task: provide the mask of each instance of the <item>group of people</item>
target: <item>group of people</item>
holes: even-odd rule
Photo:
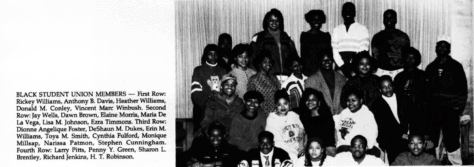
[[[232,49],[232,37],[226,33],[219,35],[218,44],[207,44],[202,55],[201,64],[193,70],[191,96],[193,104],[193,120],[195,131],[195,138],[191,147],[185,154],[186,166],[310,166],[341,165],[439,165],[439,145],[443,140],[449,162],[454,165],[461,165],[460,144],[460,124],[465,124],[470,120],[469,116],[461,116],[467,101],[467,81],[462,65],[450,56],[450,41],[448,37],[439,38],[435,49],[437,57],[424,71],[417,68],[421,61],[421,53],[410,45],[410,40],[407,34],[395,28],[397,21],[397,13],[393,10],[386,10],[383,19],[385,29],[375,35],[369,44],[369,33],[365,26],[354,21],[356,11],[354,3],[348,2],[343,5],[342,12],[344,23],[335,28],[332,34],[320,30],[327,18],[322,10],[312,10],[305,14],[306,21],[310,24],[311,29],[301,34],[301,56],[299,56],[294,43],[290,37],[284,30],[283,14],[277,9],[270,10],[263,19],[263,30],[255,35],[249,44],[238,44]],[[389,162],[383,161],[386,156]]]

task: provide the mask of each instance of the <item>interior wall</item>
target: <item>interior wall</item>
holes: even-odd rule
[[[452,28],[451,36],[453,40],[452,41],[452,51],[451,56],[462,64],[466,73],[468,80],[468,88],[469,92],[467,104],[464,114],[469,114],[473,119],[473,85],[474,81],[473,72],[474,58],[473,60],[474,46],[473,41],[474,37],[473,24],[473,9],[474,9],[472,0],[454,0],[452,6],[452,20],[451,24]],[[474,164],[474,145],[473,125],[472,121],[467,125],[461,126],[462,136],[462,147],[463,157],[464,161],[471,165]]]

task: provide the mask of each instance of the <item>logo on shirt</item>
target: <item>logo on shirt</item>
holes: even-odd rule
[[[345,139],[345,137],[352,129],[356,122],[351,118],[346,118],[341,120],[341,124],[340,125],[341,129],[339,129],[339,131],[341,134],[342,139]]]
[[[292,125],[288,125],[283,128],[283,138],[285,143],[291,143],[298,142],[302,141],[302,137],[298,135],[301,133],[299,133],[301,128],[300,125],[296,124],[290,124]]]

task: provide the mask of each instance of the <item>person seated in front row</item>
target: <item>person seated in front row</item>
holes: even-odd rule
[[[289,102],[289,97],[285,90],[279,90],[275,92],[274,101],[276,105],[276,111],[273,112],[268,116],[265,130],[270,132],[275,135],[275,145],[281,148],[287,152],[290,156],[293,162],[294,162],[298,159],[298,155],[303,152],[306,139],[305,129],[299,117],[299,115],[292,111],[290,111]]]
[[[398,166],[402,166],[407,165],[411,166],[416,165],[421,165],[425,166],[430,165],[441,165],[439,161],[432,155],[425,152],[424,151],[426,144],[425,140],[423,135],[417,134],[410,134],[409,137],[409,142],[408,147],[410,151],[407,151],[400,154],[391,165]]]
[[[344,101],[348,102],[347,103],[347,108],[343,110],[340,114],[334,116],[335,126],[336,131],[337,135],[336,150],[337,153],[348,151],[351,149],[350,144],[351,141],[355,136],[360,135],[364,136],[368,142],[366,146],[368,147],[367,151],[368,153],[377,157],[380,157],[381,151],[375,146],[378,145],[376,140],[378,135],[378,128],[373,114],[364,103],[363,95],[361,91],[357,89],[350,89]]]
[[[367,152],[367,145],[368,141],[365,137],[361,135],[358,135],[351,139],[350,152],[338,153],[332,161],[333,163],[327,165],[332,166],[387,166],[382,160],[374,156],[366,154]]]
[[[222,166],[226,167],[237,166],[238,162],[243,158],[244,152],[237,149],[237,147],[229,144],[226,142],[225,137],[226,130],[224,126],[218,122],[214,122],[208,127],[207,137],[202,136],[195,138],[190,149],[189,149],[187,153],[190,157],[187,163],[187,166],[197,167],[210,166]]]
[[[301,167],[306,166],[304,167],[315,166],[327,166],[327,164],[331,164],[333,157],[327,155],[325,150],[326,150],[323,144],[323,140],[317,137],[313,137],[308,140],[305,150],[304,156],[301,156],[295,164],[296,167]]]
[[[289,94],[290,100],[290,109],[293,109],[299,107],[299,101],[303,93],[305,86],[305,81],[308,77],[303,74],[303,63],[301,58],[297,57],[291,57],[287,59],[285,63],[285,67],[291,72],[291,74],[288,79],[285,80],[282,85],[281,89],[286,89],[288,94]]]
[[[249,91],[244,94],[245,105],[245,109],[241,113],[236,115],[233,119],[231,125],[232,129],[230,130],[229,137],[229,143],[237,146],[240,150],[248,151],[252,148],[256,148],[258,145],[258,134],[265,130],[266,119],[267,117],[263,111],[260,106],[264,99],[262,94],[257,91]]]
[[[275,147],[274,139],[274,135],[270,132],[266,131],[262,131],[258,136],[258,148],[254,148],[250,150],[247,154],[247,159],[240,162],[239,167],[252,167],[256,166],[263,167],[273,167],[275,166],[288,167],[292,166],[292,162],[287,152],[281,148]]]
[[[205,133],[206,129],[210,123],[217,121],[221,123],[230,131],[231,127],[231,122],[234,116],[238,114],[242,111],[244,107],[244,103],[242,99],[235,95],[236,85],[238,84],[236,79],[232,74],[227,74],[222,77],[221,88],[221,93],[207,101],[205,110],[204,117],[201,123],[201,127],[203,128],[201,132]]]

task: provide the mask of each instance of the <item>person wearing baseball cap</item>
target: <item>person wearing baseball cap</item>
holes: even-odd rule
[[[436,148],[443,140],[447,152],[449,161],[454,165],[462,165],[460,147],[460,118],[466,105],[468,92],[467,81],[465,73],[462,64],[455,60],[450,55],[451,47],[450,38],[447,36],[440,36],[436,45],[436,50],[437,58],[427,66],[426,71],[428,78],[430,99],[428,119],[429,121],[428,138],[428,146],[432,145]],[[467,124],[468,120],[463,120],[463,124]]]
[[[206,104],[205,114],[203,119],[201,123],[201,127],[203,127],[203,130],[206,130],[210,123],[217,121],[221,123],[230,131],[231,129],[230,125],[232,120],[234,116],[240,113],[244,109],[244,104],[243,100],[236,95],[235,94],[237,83],[236,77],[230,74],[226,74],[221,78],[220,89],[220,93],[215,96],[210,98]]]

